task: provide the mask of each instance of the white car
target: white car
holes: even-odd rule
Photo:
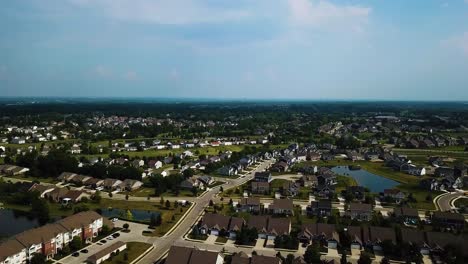
[[[117,218],[114,218],[110,221],[115,222],[116,222],[120,219]]]
[[[114,238],[111,236],[109,236],[105,239],[109,240],[113,240]]]

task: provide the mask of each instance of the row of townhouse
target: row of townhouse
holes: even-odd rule
[[[13,165],[3,164],[5,165],[0,165],[0,174],[4,174],[10,176],[12,176],[26,173],[26,172],[30,170],[27,168],[14,165]]]
[[[195,248],[175,246],[172,246],[169,251],[167,257],[165,261],[166,264],[196,264],[200,263],[213,264],[224,264],[224,256],[218,252],[214,251],[202,250]],[[257,255],[253,255],[250,257],[246,254],[244,252],[240,252],[233,255],[230,263],[233,264],[281,264],[282,262],[281,258],[276,257]]]
[[[237,217],[231,217],[218,214],[213,214],[209,213],[205,214],[198,226],[199,229],[202,234],[209,234],[217,236],[225,236],[235,240],[236,234],[243,226],[247,226],[249,228],[254,228],[258,231],[258,238],[274,240],[278,236],[289,235],[291,231],[291,221],[287,218],[281,218],[266,216],[251,215],[247,223],[243,218]]]
[[[390,241],[392,244],[397,245],[397,231],[393,228],[388,227],[366,226],[349,226],[343,229],[343,235],[347,237],[346,241],[350,241],[350,247],[351,251],[356,250],[360,251],[366,248],[374,251],[380,252],[384,250],[384,241]],[[438,253],[444,250],[447,245],[452,244],[454,245],[459,244],[466,250],[468,246],[464,242],[466,237],[462,235],[457,236],[451,233],[439,232],[425,232],[417,229],[403,228],[401,231],[401,241],[417,247],[422,255],[428,255],[433,252]],[[298,234],[298,239],[303,243],[318,243],[330,249],[336,249],[340,243],[340,235],[336,226],[332,224],[315,223],[313,224],[303,224],[301,230]]]
[[[85,242],[91,242],[92,238],[97,237],[104,224],[104,220],[102,216],[93,211],[89,211],[76,214],[60,220],[54,223],[45,225],[41,227],[25,231],[11,238],[0,244],[0,264],[23,264],[28,262],[35,254],[39,253],[45,255],[47,259],[51,259],[62,249],[71,242],[74,237],[80,237]]]
[[[140,188],[143,184],[142,182],[137,180],[131,179],[126,179],[122,181],[117,179],[108,178],[104,179],[100,179],[89,176],[76,174],[69,172],[63,172],[57,179],[64,182],[77,184],[85,186],[95,189],[105,189],[111,191],[131,191]]]

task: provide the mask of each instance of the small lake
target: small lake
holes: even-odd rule
[[[38,220],[31,216],[27,213],[20,211],[9,209],[0,209],[0,239],[12,236],[22,232],[26,230],[34,228],[40,226]]]
[[[399,183],[390,179],[374,174],[362,169],[352,170],[347,166],[337,166],[330,169],[334,172],[338,174],[353,177],[358,183],[358,184],[367,188],[372,192],[378,193],[384,191],[384,189],[391,189],[395,187],[401,183]]]
[[[130,209],[130,215],[126,210],[122,209],[108,208],[102,208],[101,211],[101,215],[108,218],[112,218],[114,217],[131,220],[141,221],[145,222],[149,222],[152,214],[158,215],[160,213],[156,211],[150,211],[140,210]]]

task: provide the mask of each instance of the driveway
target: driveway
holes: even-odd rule
[[[254,249],[263,249],[264,247],[265,239],[258,238],[254,247]]]
[[[205,243],[210,244],[215,244],[216,239],[217,241],[218,236],[210,235],[209,235],[205,242]]]

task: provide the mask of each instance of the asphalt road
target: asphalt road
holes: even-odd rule
[[[451,192],[453,193],[448,193],[441,196],[437,199],[437,205],[440,211],[450,211],[452,208],[450,204],[450,202],[456,198],[465,195],[461,192]]]

